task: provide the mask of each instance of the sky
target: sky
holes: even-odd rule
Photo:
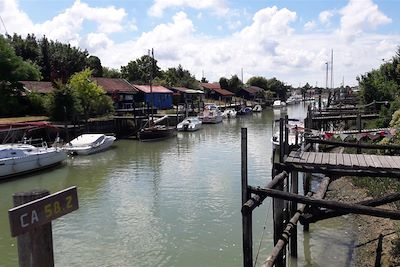
[[[17,33],[25,36],[29,33],[33,33],[39,38],[43,36],[79,47],[100,58],[103,66],[119,68],[147,53],[152,47],[159,67],[165,69],[179,65],[188,70],[198,79],[204,77],[210,81],[218,81],[220,77],[230,78],[235,74],[245,82],[252,76],[274,77],[295,87],[308,84],[326,87],[326,70],[327,64],[329,69],[328,86],[330,85],[332,67],[334,86],[357,84],[357,77],[377,67],[385,61],[389,61],[395,54],[400,44],[400,0],[199,0],[18,0],[0,0],[0,15],[3,22],[0,26],[0,34],[10,34]],[[333,51],[333,69],[331,62],[331,52]]]

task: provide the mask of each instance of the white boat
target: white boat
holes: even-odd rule
[[[237,113],[238,112],[233,109],[229,108],[227,110],[226,108],[222,114],[223,118],[228,118],[226,119],[235,118],[237,114]]]
[[[291,104],[295,104],[300,102],[301,100],[301,96],[299,95],[294,95],[290,96],[286,101],[287,106],[288,105]]]
[[[202,121],[197,117],[188,117],[185,119],[177,125],[177,130],[180,131],[195,131],[200,129],[202,125]]]
[[[102,134],[82,134],[65,145],[64,148],[68,153],[72,154],[83,155],[87,155],[95,153],[102,151],[106,149],[112,145],[116,138],[113,136],[109,136]]]
[[[27,144],[2,144],[0,147],[0,179],[35,171],[53,166],[63,161],[67,156],[65,152],[60,148],[49,147],[45,146],[39,147]]]
[[[272,106],[275,108],[285,107],[286,105],[287,104],[283,101],[279,100],[276,100],[274,101]]]
[[[297,136],[297,144],[301,144],[303,140],[304,130],[304,124],[298,121],[289,121],[288,125],[289,131],[288,140],[289,146],[297,145],[296,144],[296,134]],[[278,129],[273,135],[272,138],[273,149],[278,149],[280,140],[279,135],[279,126]],[[278,128],[277,127],[273,127],[276,128]]]
[[[252,111],[255,112],[261,112],[263,110],[261,106],[262,105],[257,104],[253,107]]]
[[[213,104],[209,104],[211,105],[206,105],[203,112],[199,117],[200,120],[205,124],[207,123],[214,124],[222,122],[222,113],[218,107],[219,106],[217,106]]]

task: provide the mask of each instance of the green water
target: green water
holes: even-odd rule
[[[200,131],[192,133],[178,133],[176,138],[154,143],[144,143],[133,140],[118,140],[112,149],[96,155],[68,158],[62,166],[37,174],[0,183],[0,266],[18,266],[16,240],[10,237],[7,210],[12,207],[12,193],[40,187],[55,192],[74,185],[78,187],[80,209],[53,221],[54,250],[56,266],[242,266],[241,229],[240,148],[240,127],[248,127],[248,140],[249,183],[253,185],[264,185],[271,177],[271,140],[273,119],[287,113],[294,118],[304,117],[306,109],[304,105],[296,105],[281,111],[266,110],[261,113],[235,119],[216,125],[204,125]],[[254,255],[256,256],[263,232],[258,265],[272,249],[272,214],[269,199],[254,212]],[[317,262],[311,253],[302,253],[304,244],[299,239],[299,264],[308,266],[310,262]],[[319,242],[314,250],[312,239],[304,248],[304,252],[313,251],[316,257],[321,257]],[[321,232],[325,235],[338,231],[338,224]]]

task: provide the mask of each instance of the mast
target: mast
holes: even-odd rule
[[[333,48],[331,51],[331,89],[333,89]]]
[[[153,108],[154,110],[154,98],[152,90],[153,71],[154,59],[154,51],[152,47],[151,52],[149,49],[148,51],[150,59],[150,77],[149,84],[150,88],[151,102],[151,124],[153,123],[154,119]]]
[[[328,87],[328,70],[329,66],[328,68],[329,62],[324,63],[326,64],[326,90]]]

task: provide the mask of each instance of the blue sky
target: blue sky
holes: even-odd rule
[[[297,86],[306,83],[324,85],[325,77],[325,64],[329,59],[332,48],[334,52],[334,82],[339,85],[343,79],[346,84],[355,85],[357,76],[379,66],[383,59],[391,59],[400,43],[400,0],[250,0],[246,1],[212,0],[143,0],[135,1],[121,0],[117,1],[95,0],[59,0],[55,1],[35,0],[0,0],[0,14],[9,33],[16,32],[23,35],[30,33],[69,43],[87,50],[100,58],[104,66],[118,68],[146,53],[147,49],[154,48],[156,57],[161,68],[176,67],[179,63],[200,79],[203,71],[207,79],[216,81],[223,76],[228,78],[244,69],[244,80],[256,75],[264,76],[268,78],[275,77],[287,83]],[[5,33],[4,27],[0,24],[0,33]]]

